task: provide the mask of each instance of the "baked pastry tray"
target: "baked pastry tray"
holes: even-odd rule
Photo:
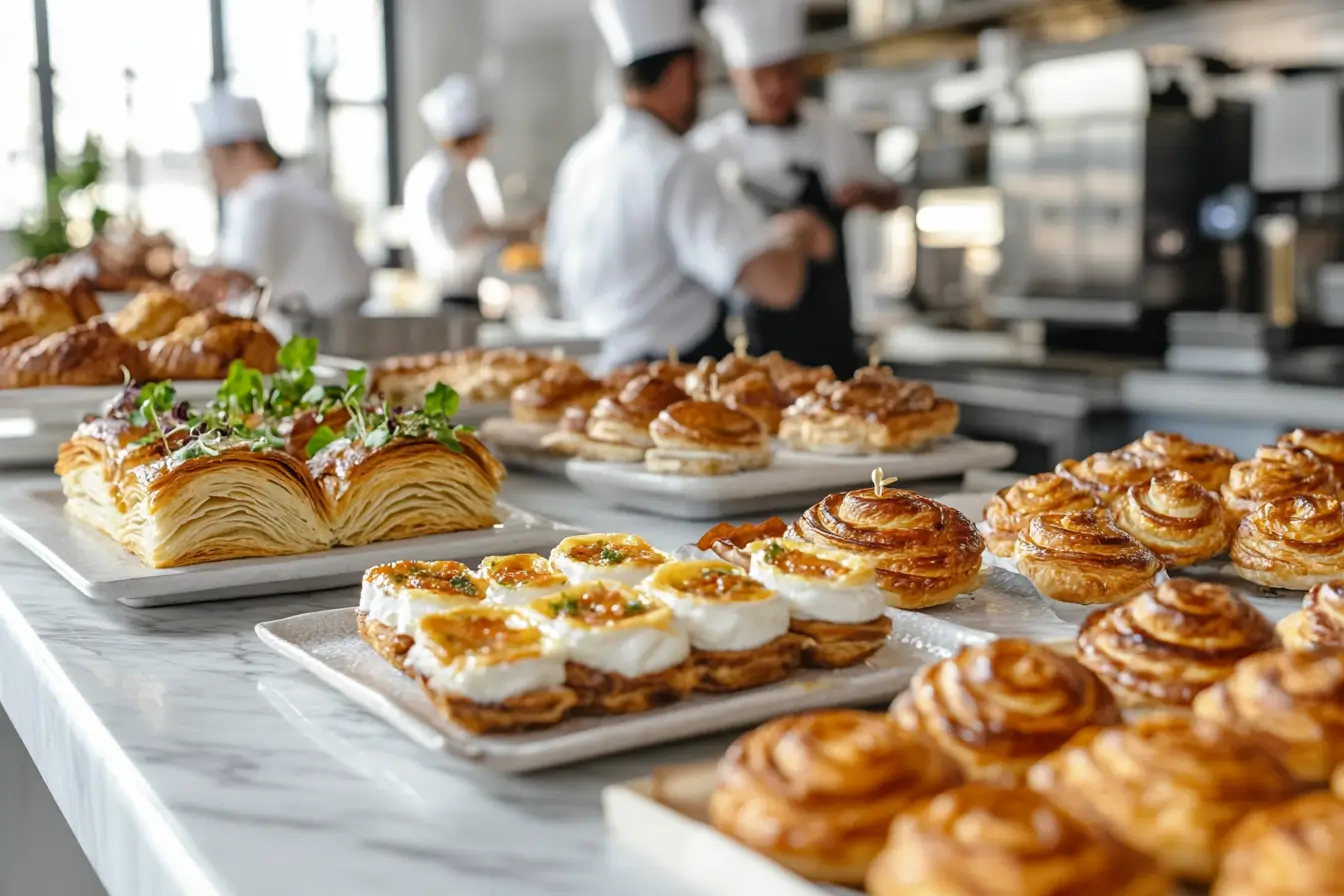
[[[965,644],[982,643],[987,636],[926,615],[893,610],[893,631],[886,647],[862,665],[841,670],[801,670],[780,683],[731,694],[695,694],[681,703],[629,716],[572,718],[554,727],[528,733],[476,736],[442,719],[417,684],[403,676],[362,641],[357,631],[356,608],[317,611],[257,625],[259,639],[426,749],[469,759],[501,772],[527,772],[729,729],[746,727],[781,714],[825,707],[882,704],[904,689],[916,669],[932,659],[949,656]]]
[[[392,561],[454,559],[473,563],[488,555],[551,549],[557,541],[582,531],[502,504],[498,505],[499,524],[491,528],[334,549],[320,553],[223,561],[166,569],[150,569],[106,535],[65,515],[63,492],[54,477],[31,477],[0,485],[0,530],[16,540],[89,598],[143,608],[308,591],[358,584],[367,568]]]

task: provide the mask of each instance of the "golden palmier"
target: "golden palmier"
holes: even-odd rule
[[[1042,473],[1028,477],[996,493],[985,507],[984,516],[990,531],[984,536],[989,550],[999,557],[1012,557],[1018,533],[1027,525],[1031,517],[1044,512],[1063,512],[1095,508],[1100,505],[1095,493],[1055,473]]]
[[[562,362],[554,365],[541,376],[514,388],[510,397],[510,412],[514,419],[530,422],[558,422],[566,408],[571,406],[592,407],[604,393],[602,385],[587,374],[580,365],[572,362]]]
[[[1325,792],[1318,792],[1250,813],[1226,838],[1222,867],[1211,891],[1211,896],[1321,896],[1344,893],[1344,803]]]
[[[1175,470],[1163,470],[1146,483],[1131,486],[1124,496],[1112,505],[1112,514],[1117,526],[1154,551],[1167,567],[1185,566],[1209,559],[1221,553],[1227,545],[1229,534],[1222,505],[1217,495],[1207,489],[1188,473]]]
[[[1344,510],[1339,499],[1331,495],[1313,494],[1268,501],[1244,519],[1234,535],[1230,551],[1233,566],[1243,578],[1265,587],[1303,590],[1344,577]]]
[[[1158,469],[1178,470],[1189,474],[1205,488],[1216,491],[1228,479],[1232,466],[1238,461],[1234,452],[1216,445],[1194,442],[1179,434],[1154,431],[1148,431],[1141,438],[1121,448],[1121,453],[1133,455],[1152,467]]]
[[[1099,452],[1080,460],[1069,459],[1060,462],[1056,467],[1055,472],[1080,487],[1094,493],[1102,503],[1109,505],[1123,496],[1129,487],[1145,482],[1154,475],[1157,469],[1141,458],[1120,452]]]
[[[1125,599],[1152,586],[1162,567],[1157,555],[1112,523],[1103,510],[1083,510],[1064,513],[1049,513],[1036,515],[1018,535],[1013,554],[1019,572],[1028,578],[1044,596],[1057,600],[1079,604],[1109,603]]]
[[[1279,447],[1308,452],[1331,465],[1337,484],[1344,484],[1344,431],[1299,428],[1281,437],[1278,442]]]
[[[762,468],[770,464],[771,450],[764,428],[753,417],[717,402],[689,400],[675,403],[661,411],[648,429],[656,448],[645,457],[650,469],[656,472],[690,475],[709,475]]]
[[[1336,494],[1337,486],[1331,466],[1310,453],[1284,448],[1264,446],[1258,449],[1254,458],[1235,464],[1227,481],[1221,488],[1220,493],[1230,521],[1233,526],[1268,501],[1307,494]]]
[[[902,380],[883,374],[861,372],[854,379],[841,383],[824,383],[800,399],[786,411],[780,430],[780,438],[797,450],[821,453],[850,454],[893,452],[915,450],[954,433],[959,421],[959,409],[956,403],[936,396],[932,388],[926,383]]]
[[[1312,650],[1321,647],[1344,647],[1344,581],[1335,581],[1314,586],[1309,590],[1304,598],[1302,609],[1281,620],[1276,630],[1286,649],[1302,651]]]
[[[754,372],[734,379],[720,387],[718,397],[728,407],[747,413],[758,421],[765,429],[768,434],[776,434],[779,430],[783,412],[789,403],[765,372]]]

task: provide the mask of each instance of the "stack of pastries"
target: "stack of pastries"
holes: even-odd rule
[[[416,406],[437,382],[449,383],[466,400],[472,402],[494,402],[507,400],[514,389],[543,375],[553,364],[553,358],[512,348],[486,350],[471,348],[459,351],[415,356],[399,356],[390,358],[373,368],[369,391],[383,397],[393,405]]]
[[[849,455],[917,451],[953,434],[959,422],[959,408],[954,402],[937,396],[928,384],[898,379],[888,369],[870,366],[859,370],[853,379],[845,382],[822,382],[786,410],[779,431],[781,439],[795,450],[817,453]]]

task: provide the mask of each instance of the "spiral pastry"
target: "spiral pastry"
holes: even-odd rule
[[[1337,484],[1344,484],[1344,431],[1313,429],[1297,429],[1281,437],[1278,443],[1279,447],[1308,452],[1331,466]]]
[[[1267,446],[1259,448],[1252,459],[1234,465],[1227,482],[1222,486],[1220,492],[1230,523],[1234,525],[1267,502],[1281,498],[1315,494],[1336,495],[1337,486],[1332,469],[1328,463],[1307,452],[1284,448]]]
[[[1303,590],[1344,577],[1344,510],[1339,499],[1333,496],[1316,494],[1278,499],[1266,503],[1244,519],[1234,535],[1230,552],[1233,566],[1242,577],[1265,587]]]
[[[1071,459],[1062,461],[1057,465],[1055,472],[1081,488],[1093,492],[1101,502],[1108,505],[1122,497],[1129,487],[1147,482],[1157,470],[1139,457],[1119,452],[1098,452],[1080,461]]]
[[[786,410],[779,436],[794,449],[821,453],[850,454],[890,452],[915,450],[954,433],[959,420],[959,409],[956,403],[936,396],[932,388],[926,383],[901,380],[889,375],[859,375],[843,383],[823,383]]]
[[[1199,692],[1228,677],[1240,659],[1274,647],[1274,632],[1269,622],[1249,603],[1223,586],[1186,579],[1172,579],[1145,593],[1089,617],[1078,632],[1077,647],[1079,660],[1106,683],[1123,707],[1188,707]]]
[[[1064,513],[1048,513],[1035,516],[1019,534],[1013,554],[1019,572],[1026,576],[1044,596],[1057,600],[1077,604],[1107,603],[1125,599],[1150,587],[1163,566],[1152,551],[1112,524],[1103,510],[1083,510]]]
[[[984,543],[973,523],[957,510],[906,489],[869,489],[831,494],[811,508],[790,527],[792,536],[811,543],[855,553],[877,562],[878,584],[888,596],[889,605],[903,609],[920,609],[945,603],[980,586]]]
[[[588,442],[580,452],[587,459],[636,462],[642,460],[644,451],[655,446],[648,429],[660,412],[671,405],[687,399],[686,393],[669,380],[657,379],[645,374],[632,379],[615,397],[603,397],[586,416],[584,432]]]
[[[1150,859],[1066,814],[1042,795],[1026,789],[971,784],[945,792],[901,814],[893,824],[888,844],[868,869],[867,892],[873,896],[1060,896],[1067,893],[1091,896],[1171,896],[1171,881]]]
[[[961,783],[955,764],[924,739],[904,731],[884,716],[853,710],[831,710],[778,718],[742,736],[730,747],[719,768],[718,781],[709,803],[709,818],[716,828],[810,879],[846,885],[861,885],[870,862],[881,849],[893,818],[911,804]]]
[[[1012,557],[1018,533],[1025,527],[1033,516],[1048,512],[1064,512],[1096,508],[1100,505],[1094,493],[1055,473],[1041,473],[1026,478],[1011,486],[996,493],[987,504],[984,514],[989,530],[985,537],[989,550],[999,557]]]
[[[1304,597],[1302,609],[1281,620],[1276,628],[1285,648],[1290,650],[1307,651],[1323,647],[1344,647],[1344,580],[1313,586]]]
[[[1227,837],[1221,869],[1210,896],[1315,896],[1344,893],[1344,803],[1325,792],[1316,792],[1248,815]]]
[[[1030,765],[1057,749],[1086,726],[1116,724],[1121,720],[1118,706],[1104,684],[1080,663],[1044,646],[1020,639],[1003,639],[964,648],[954,657],[925,666],[917,673],[910,686],[892,705],[891,714],[903,728],[925,734],[959,765],[966,779],[1010,786],[1022,784]]]
[[[1064,748],[1033,766],[1028,776],[1029,785],[1078,818],[1098,825],[1153,859],[1176,878],[1205,883],[1214,877],[1222,844],[1229,831],[1247,812],[1273,804],[1293,794],[1298,786],[1271,753],[1247,737],[1186,713],[1149,713],[1126,725],[1084,731]]]
[[[1237,461],[1236,455],[1229,450],[1215,445],[1194,442],[1179,434],[1149,431],[1144,436],[1121,449],[1121,453],[1133,455],[1154,469],[1178,470],[1189,474],[1206,489],[1216,491],[1227,481],[1232,467]]]
[[[744,375],[720,387],[719,400],[729,407],[747,413],[758,421],[770,435],[778,433],[784,409],[790,404],[765,372],[756,372]]]
[[[592,407],[604,393],[602,385],[591,377],[578,365],[572,362],[554,364],[542,376],[513,388],[510,398],[510,413],[514,419],[530,422],[558,422],[566,408],[571,406]]]
[[[1219,555],[1227,545],[1229,533],[1219,497],[1204,487],[1191,475],[1181,471],[1169,470],[1159,472],[1148,482],[1133,486],[1111,508],[1117,526],[1154,551],[1167,567],[1187,566]]]
[[[647,456],[650,468],[660,472],[697,474],[762,468],[770,463],[771,453],[765,430],[752,416],[716,402],[688,400],[675,403],[661,411],[649,427],[649,434],[657,449]]]

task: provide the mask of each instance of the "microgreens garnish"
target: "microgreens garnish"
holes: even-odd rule
[[[553,613],[558,616],[572,616],[580,614],[582,610],[581,605],[577,599],[570,595],[562,593],[559,599],[550,602],[550,608]]]
[[[632,616],[642,614],[647,610],[647,606],[642,602],[638,600],[628,600],[624,606],[624,616]]]
[[[460,573],[449,578],[448,582],[450,586],[460,593],[472,596],[477,595],[478,591],[477,587],[465,573]]]
[[[617,565],[625,561],[626,555],[622,552],[608,545],[604,545],[599,555],[599,560],[602,565]]]
[[[772,563],[785,552],[784,547],[777,542],[772,542],[765,550],[764,554],[766,561]]]

